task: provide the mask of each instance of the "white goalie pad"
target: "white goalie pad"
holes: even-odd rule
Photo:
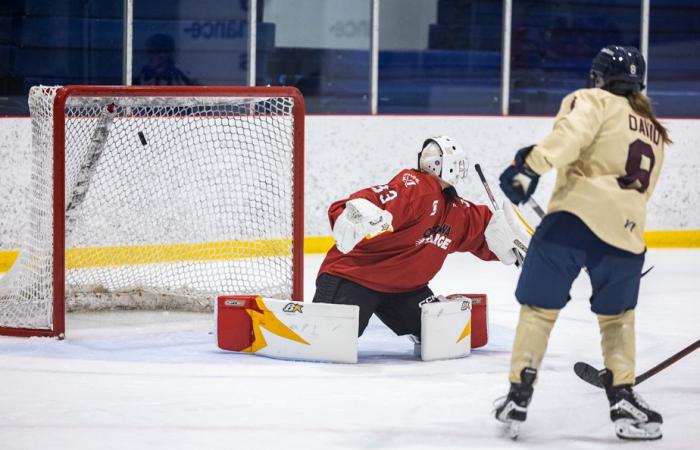
[[[357,355],[359,307],[352,305],[343,305],[316,303],[306,303],[268,298],[252,295],[242,296],[221,296],[216,301],[216,328],[217,344],[221,349],[247,353],[254,353],[274,358],[347,363],[357,363]]]
[[[427,303],[421,306],[421,360],[426,361],[460,358],[469,355],[471,350],[471,300],[466,297],[457,296],[446,301]]]
[[[531,237],[534,233],[534,229],[525,219],[519,210],[518,207],[509,201],[505,200],[502,205],[507,223],[515,235],[515,244],[522,252],[526,253],[530,243]]]

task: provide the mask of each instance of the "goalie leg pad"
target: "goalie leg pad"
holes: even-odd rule
[[[421,360],[426,361],[459,358],[469,355],[471,348],[471,299],[464,297],[456,297],[447,301],[428,303],[421,305]]]
[[[352,363],[357,363],[357,335],[359,307],[352,305],[318,304],[266,298],[252,295],[242,296],[219,296],[216,303],[216,333],[218,347],[224,350],[247,353],[254,353],[275,358],[301,360]]]
[[[447,298],[453,300],[461,297],[465,297],[471,299],[471,318],[472,322],[471,329],[471,349],[474,349],[482,347],[486,345],[488,341],[488,303],[486,294],[452,294],[447,296]]]

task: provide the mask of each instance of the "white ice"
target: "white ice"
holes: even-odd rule
[[[437,293],[482,292],[489,294],[490,343],[465,359],[426,363],[415,360],[409,340],[394,336],[375,320],[360,340],[359,364],[349,365],[283,361],[218,351],[211,333],[211,315],[151,312],[69,314],[67,340],[59,341],[43,338],[0,338],[0,450],[43,448],[80,450],[107,449],[444,449],[485,448],[554,449],[649,448],[700,449],[700,352],[688,356],[639,386],[638,390],[664,417],[664,437],[661,442],[625,443],[614,437],[603,392],[578,380],[570,367],[579,359],[601,367],[597,322],[588,309],[589,282],[584,274],[575,283],[572,302],[563,310],[553,332],[529,414],[518,442],[509,441],[491,415],[492,401],[506,392],[510,350],[519,308],[512,296],[517,277],[515,269],[495,263],[482,263],[467,255],[453,255],[431,285]],[[656,267],[643,281],[637,315],[637,357],[639,374],[699,338],[700,332],[700,250],[650,250],[646,262]],[[313,295],[313,281],[322,256],[306,256],[305,278],[307,299]]]

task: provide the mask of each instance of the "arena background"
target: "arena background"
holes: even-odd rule
[[[457,137],[493,183],[515,150],[546,135],[563,94],[584,85],[591,60],[602,46],[613,43],[637,46],[649,59],[648,94],[672,137],[660,182],[649,207],[649,246],[699,246],[698,182],[700,106],[700,1],[690,0],[0,0],[0,201],[15,201],[32,180],[23,161],[31,147],[26,95],[31,85],[111,84],[284,85],[299,87],[306,99],[306,227],[308,250],[321,250],[330,243],[326,212],[329,203],[359,188],[388,180],[397,170],[414,164],[416,151],[427,135],[443,133]],[[66,314],[66,340],[0,336],[0,433],[2,450],[48,448],[60,450],[250,449],[483,449],[598,450],[618,447],[604,392],[577,379],[571,367],[578,360],[603,368],[598,322],[590,310],[591,284],[582,271],[551,335],[534,400],[518,442],[507,439],[492,413],[494,400],[506,393],[512,345],[521,309],[513,296],[520,272],[497,262],[485,263],[466,253],[451,254],[429,287],[436,293],[487,293],[489,342],[465,358],[427,363],[415,358],[413,341],[395,335],[374,317],[358,343],[358,365],[281,360],[219,350],[212,313],[153,310],[78,312]],[[648,249],[644,269],[655,268],[641,283],[635,322],[637,373],[643,373],[697,340],[700,311],[700,248]],[[700,442],[700,390],[697,386],[700,360],[696,351],[640,385],[639,394],[664,416],[664,438],[653,447],[695,450]],[[324,254],[306,254],[303,267],[305,300],[310,299]],[[0,273],[14,257],[2,230],[20,225],[12,212],[0,214]],[[463,194],[476,201],[486,201],[477,179],[471,176]],[[548,174],[535,195],[544,204],[553,183]],[[152,264],[144,269],[167,272],[167,265]]]
[[[330,244],[326,210],[330,203],[358,189],[389,180],[401,168],[412,167],[423,138],[441,133],[458,138],[474,162],[481,163],[492,183],[517,148],[539,141],[548,131],[562,95],[584,85],[591,59],[602,46],[612,43],[638,46],[648,58],[648,92],[675,142],[668,147],[664,171],[649,208],[647,239],[650,246],[700,246],[699,184],[694,179],[700,164],[698,127],[700,114],[700,5],[690,0],[637,1],[568,0],[554,3],[530,0],[485,1],[427,0],[273,0],[217,2],[213,0],[87,1],[9,0],[0,7],[0,171],[6,188],[13,178],[28,174],[19,162],[31,144],[30,122],[27,116],[26,93],[35,84],[124,84],[291,85],[303,91],[307,108],[306,136],[305,227],[308,251],[324,251]],[[479,202],[487,201],[476,178],[472,176],[463,196]],[[545,204],[553,181],[549,174],[535,197]]]

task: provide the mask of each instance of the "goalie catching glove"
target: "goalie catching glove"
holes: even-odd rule
[[[503,201],[502,209],[495,211],[484,233],[487,244],[489,248],[499,259],[503,264],[510,265],[515,263],[516,259],[513,249],[526,253],[533,230],[522,218],[514,205],[507,201]]]
[[[346,202],[345,209],[337,219],[334,225],[332,234],[336,242],[336,246],[340,252],[347,254],[364,238],[370,239],[378,235],[388,231],[393,231],[392,223],[393,217],[391,213],[378,207],[366,199],[358,198]]]

